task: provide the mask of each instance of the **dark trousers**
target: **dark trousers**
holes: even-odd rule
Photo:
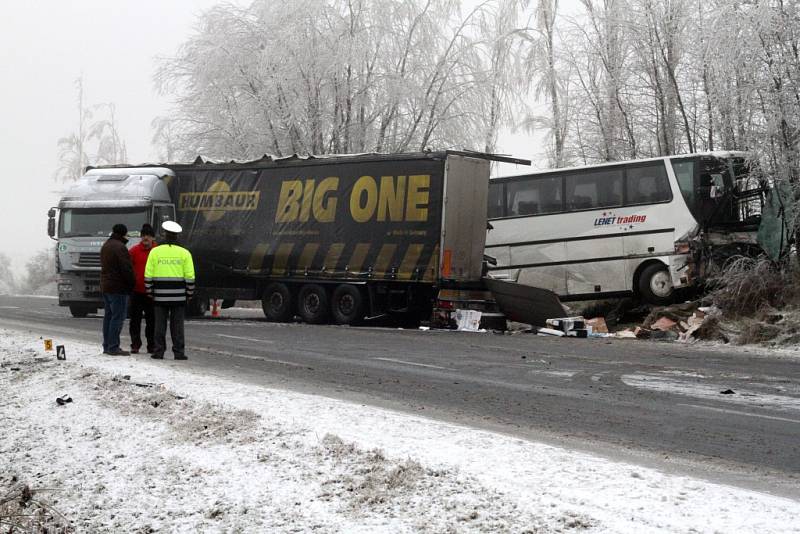
[[[113,294],[103,293],[104,306],[103,329],[103,348],[104,352],[116,352],[120,350],[120,334],[123,326],[127,311],[127,305],[128,295],[124,294]]]
[[[166,337],[167,321],[169,318],[169,326],[172,343],[172,351],[175,356],[184,356],[184,326],[185,306],[166,306],[155,304],[154,308],[155,326],[155,340],[154,355],[163,357],[166,350]]]
[[[133,293],[130,298],[130,325],[131,349],[138,350],[142,347],[141,330],[142,317],[144,316],[145,324],[145,335],[147,352],[153,352],[155,347],[154,338],[154,305],[152,299],[145,294],[139,293]]]

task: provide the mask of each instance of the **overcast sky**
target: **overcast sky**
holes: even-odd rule
[[[34,0],[4,2],[0,26],[0,67],[3,73],[0,88],[0,155],[2,163],[0,205],[0,250],[12,256],[16,270],[20,271],[30,256],[54,243],[46,235],[46,211],[57,202],[62,184],[52,179],[57,166],[57,140],[77,129],[77,114],[75,79],[83,75],[86,106],[112,101],[116,107],[120,131],[132,163],[150,162],[157,156],[151,146],[151,120],[168,109],[170,103],[155,93],[152,80],[158,57],[170,56],[190,34],[200,13],[218,2],[214,0]],[[522,157],[533,157],[527,136],[506,136],[501,139],[500,150]]]
[[[29,256],[52,243],[46,233],[46,210],[57,201],[60,185],[53,178],[57,163],[56,140],[74,131],[77,121],[75,80],[83,74],[86,104],[115,102],[121,134],[127,145],[130,159],[136,163],[155,157],[150,144],[152,118],[166,110],[168,103],[156,95],[152,81],[156,57],[171,55],[191,31],[198,13],[214,4],[216,0],[36,0],[28,2],[4,2],[0,26],[0,67],[3,73],[0,88],[0,156],[2,163],[2,192],[0,196],[0,251],[13,256],[16,269],[20,269]]]

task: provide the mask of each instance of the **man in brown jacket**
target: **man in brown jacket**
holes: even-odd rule
[[[101,278],[100,283],[104,301],[103,342],[103,352],[112,355],[129,355],[130,353],[121,349],[120,344],[120,335],[126,315],[128,296],[135,286],[135,279],[131,259],[126,244],[127,227],[122,224],[115,224],[112,233],[101,249]]]

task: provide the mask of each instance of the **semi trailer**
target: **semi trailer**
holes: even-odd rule
[[[112,225],[120,221],[128,226],[133,243],[143,222],[151,222],[157,230],[165,220],[176,220],[185,229],[180,240],[193,253],[197,272],[197,292],[189,311],[202,314],[211,299],[221,299],[225,308],[237,300],[260,300],[267,319],[286,322],[298,315],[306,322],[352,324],[369,317],[400,313],[420,318],[430,317],[434,309],[453,307],[438,296],[482,291],[487,197],[491,160],[530,164],[524,160],[471,152],[445,151],[401,154],[374,154],[273,159],[267,156],[256,161],[220,163],[198,159],[189,164],[91,167],[49,213],[49,234],[58,240],[57,260],[59,303],[78,317],[101,308],[99,289],[99,250]]]

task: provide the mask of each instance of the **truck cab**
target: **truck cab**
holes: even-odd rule
[[[150,223],[159,233],[162,221],[175,219],[175,208],[168,191],[167,184],[175,176],[171,170],[163,167],[142,167],[138,168],[116,168],[90,169],[73,185],[68,189],[60,200],[57,207],[49,209],[48,234],[57,241],[56,262],[59,304],[69,308],[74,317],[83,317],[104,307],[100,290],[100,249],[109,235],[113,225],[119,223],[125,224],[129,231],[129,247],[137,244],[142,223]]]

